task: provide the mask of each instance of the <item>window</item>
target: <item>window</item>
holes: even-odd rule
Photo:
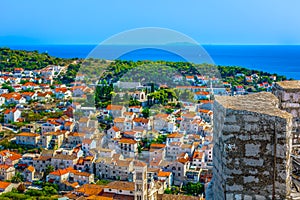
[[[136,179],[138,180],[142,180],[142,173],[138,172],[136,174]]]

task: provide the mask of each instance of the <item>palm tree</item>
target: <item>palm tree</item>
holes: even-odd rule
[[[17,172],[15,175],[15,176],[12,177],[12,182],[14,183],[18,183],[23,181],[23,178],[21,174],[19,173],[21,172]]]
[[[53,166],[52,165],[48,165],[45,171],[45,174],[46,176],[55,170]]]

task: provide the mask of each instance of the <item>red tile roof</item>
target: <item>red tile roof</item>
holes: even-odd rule
[[[4,114],[9,114],[11,111],[12,113],[16,112],[17,109],[15,108],[11,109],[8,109],[4,111]]]
[[[41,136],[39,134],[28,132],[21,132],[23,133],[19,133],[17,136],[31,137],[36,137]]]
[[[28,170],[31,172],[34,172],[35,168],[32,166],[28,166],[27,169]]]
[[[171,174],[171,172],[166,172],[160,171],[157,176],[160,177],[169,177]]]
[[[8,182],[0,181],[0,189],[6,190],[5,189],[12,183]]]
[[[123,108],[124,107],[119,105],[115,105],[109,104],[111,105],[108,105],[106,109],[109,110],[122,110]]]
[[[134,140],[132,139],[122,138],[118,141],[121,143],[131,144],[135,144],[138,143]]]
[[[166,137],[169,138],[179,138],[183,137],[183,135],[178,133],[174,133],[170,134]]]
[[[114,126],[111,128],[116,132],[120,131],[118,127]]]
[[[59,169],[50,173],[51,175],[60,176],[64,175],[71,172],[73,172],[77,171],[72,168],[66,168],[64,169]]]
[[[0,169],[5,169],[6,170],[12,166],[5,164],[1,164],[0,167]]]
[[[34,87],[38,86],[38,85],[32,82],[28,82],[22,85],[25,86],[33,86]]]

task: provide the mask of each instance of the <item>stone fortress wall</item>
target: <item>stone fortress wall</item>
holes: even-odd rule
[[[219,200],[228,199],[232,200],[245,199],[251,199],[255,200],[262,199],[289,199],[291,188],[291,167],[290,163],[292,144],[292,125],[293,115],[279,108],[280,101],[272,93],[262,92],[243,96],[223,97],[216,97],[214,104],[214,119],[213,123],[214,127],[213,178],[213,185],[212,187],[214,199]]]

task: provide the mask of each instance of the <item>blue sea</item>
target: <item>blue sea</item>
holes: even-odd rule
[[[211,61],[217,65],[234,66],[238,66],[284,75],[288,78],[300,80],[300,46],[296,45],[203,45],[204,52],[201,53],[209,56]],[[160,50],[153,48],[147,48],[135,50],[130,50],[132,49],[125,46],[105,46],[98,49],[100,53],[97,53],[104,59],[110,59],[117,55],[119,59],[136,61],[139,60],[157,60],[180,61],[187,61],[186,59],[176,54],[164,50]],[[85,58],[93,55],[93,49],[97,46],[93,45],[21,45],[17,46],[7,46],[12,49],[33,50],[37,50],[40,52],[46,52],[50,55],[65,58]],[[193,58],[202,54],[193,54],[195,46],[193,47],[182,45],[177,46],[172,46],[172,48],[180,49],[181,52],[186,55],[193,61]]]

